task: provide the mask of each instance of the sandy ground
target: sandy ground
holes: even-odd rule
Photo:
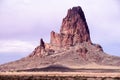
[[[112,78],[116,77],[120,77],[120,73],[92,73],[78,72],[0,72],[0,76],[32,76],[30,75],[35,76],[70,76],[74,77],[75,76],[79,76],[92,77],[114,77]]]
[[[100,65],[93,63],[90,64],[81,66],[71,66],[71,64],[69,68],[76,69],[84,68],[85,69],[120,69],[120,66],[108,66]],[[64,65],[67,66],[69,65]]]

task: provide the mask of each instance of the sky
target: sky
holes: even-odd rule
[[[96,43],[101,45],[106,53],[113,55],[120,56],[120,30],[120,2],[119,0],[0,0],[0,64],[19,59],[28,55],[33,51],[35,47],[39,45],[40,38],[43,38],[45,42],[49,43],[50,39],[50,32],[53,30],[57,32],[59,32],[60,27],[62,22],[62,19],[66,16],[67,12],[68,9],[73,7],[74,6],[81,6],[85,14],[86,18],[90,31],[91,38],[93,43]]]

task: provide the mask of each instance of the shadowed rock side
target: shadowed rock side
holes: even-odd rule
[[[19,70],[23,70],[28,69],[26,70],[33,69],[38,69],[43,68],[48,66],[57,65],[61,65],[72,68],[77,67],[83,66],[91,64],[94,64],[102,66],[120,66],[120,57],[112,56],[105,53],[104,52],[101,46],[97,44],[93,44],[91,41],[90,37],[90,33],[88,27],[85,17],[85,16],[80,6],[76,7],[72,7],[74,8],[68,10],[67,16],[64,18],[61,26],[60,33],[57,33],[53,31],[51,32],[51,36],[50,43],[45,43],[42,38],[40,41],[40,45],[37,47],[35,49],[30,55],[26,57],[19,60],[1,65],[0,66],[0,71],[10,71]]]

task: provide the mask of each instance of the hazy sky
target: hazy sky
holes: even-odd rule
[[[46,42],[50,42],[50,32],[53,30],[57,32],[59,32],[60,27],[62,22],[62,19],[66,16],[67,12],[68,9],[73,7],[74,6],[81,6],[83,9],[87,20],[91,35],[92,42],[94,43],[101,44],[105,52],[114,55],[120,56],[119,50],[120,48],[120,1],[118,0],[0,0],[0,63],[8,62],[9,61],[18,59],[31,53],[38,44],[39,46],[39,40],[42,36]]]

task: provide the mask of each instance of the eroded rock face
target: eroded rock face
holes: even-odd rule
[[[103,51],[103,47],[102,49],[101,45],[97,44],[93,44],[97,49],[97,51]]]
[[[74,45],[78,43],[86,42],[90,42],[91,43],[89,31],[86,21],[84,14],[81,8],[82,7],[73,7],[73,8],[68,10],[67,16],[63,19],[62,25],[60,31],[60,33],[55,33],[53,30],[51,33],[51,41],[50,43],[54,45],[62,47],[65,46],[69,46]]]
[[[80,54],[79,55],[83,58],[86,59],[86,55],[88,51],[85,47],[84,47],[77,49],[76,52]]]
[[[40,45],[37,47],[35,49],[32,53],[33,54],[29,55],[29,57],[36,56],[44,56],[45,54],[45,44],[42,38],[40,40]]]
[[[43,40],[44,39],[40,39],[40,47],[44,49],[45,49],[45,44]]]
[[[61,35],[59,33],[55,33],[53,30],[51,33],[51,39],[50,43],[53,45],[57,46],[61,46]]]
[[[73,8],[68,10],[67,16],[64,18],[61,26],[60,33],[57,33],[53,31],[51,32],[51,36],[50,36],[51,38],[50,43],[46,44],[48,43],[44,43],[43,39],[40,40],[40,45],[33,51],[32,55],[29,56],[41,56],[54,54],[59,52],[63,52],[64,49],[66,52],[67,48],[75,46],[85,42],[86,43],[90,44],[95,46],[98,51],[102,51],[102,47],[101,47],[98,45],[92,44],[90,37],[90,35],[87,23],[85,17],[85,16],[81,8],[82,7],[77,6],[79,7],[73,7]],[[76,52],[80,54],[82,56],[86,56],[84,55],[89,52],[88,51],[86,48],[82,47],[80,48],[79,48]]]

